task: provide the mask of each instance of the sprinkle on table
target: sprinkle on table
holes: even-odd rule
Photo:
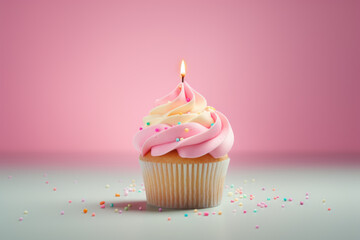
[[[186,213],[185,212],[184,217],[188,217],[188,214]]]
[[[23,221],[23,217],[20,217],[19,220],[20,222]]]
[[[89,211],[86,209],[87,208],[83,209],[83,213],[85,214]]]
[[[104,205],[105,203],[105,201],[102,201],[98,204],[100,205]]]
[[[111,185],[107,184],[106,183],[105,188],[109,189],[107,188],[110,188],[110,186]]]
[[[222,215],[222,211],[220,211],[219,210],[218,215]]]
[[[170,221],[171,221],[171,217],[168,217],[167,220]]]
[[[93,217],[95,217],[95,213],[93,211],[92,216]]]
[[[60,214],[63,215],[64,215],[64,211],[61,211]]]
[[[26,211],[25,209],[24,214],[27,215],[28,213],[27,209]]]
[[[121,194],[117,193],[116,192],[115,197],[120,197],[120,195]]]

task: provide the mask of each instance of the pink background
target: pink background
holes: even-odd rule
[[[134,152],[131,141],[141,123],[141,119],[151,108],[155,99],[164,95],[174,88],[180,80],[179,73],[180,62],[183,57],[187,64],[187,81],[207,98],[209,104],[227,115],[233,127],[236,141],[232,152],[309,152],[352,153],[360,151],[360,1],[207,1],[8,1],[0,0],[0,153],[56,152],[67,153],[99,153]]]

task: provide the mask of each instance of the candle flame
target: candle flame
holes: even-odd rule
[[[184,60],[182,60],[181,67],[181,76],[184,77],[186,72],[185,68],[185,64]]]

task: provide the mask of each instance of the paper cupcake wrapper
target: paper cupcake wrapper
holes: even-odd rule
[[[226,174],[230,159],[228,159],[216,162],[202,163],[185,163],[181,164],[175,163],[161,163],[145,161],[140,160],[140,164],[142,169],[146,193],[147,201],[148,204],[158,207],[169,208],[203,208],[214,207],[220,204],[221,202],[223,190]]]

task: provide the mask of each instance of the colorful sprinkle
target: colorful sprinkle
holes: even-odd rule
[[[304,205],[304,202],[300,201],[300,205]]]
[[[327,201],[324,199],[323,198],[322,203],[325,203]]]
[[[178,138],[176,138],[176,142],[179,142],[181,140]]]
[[[283,204],[280,206],[283,208],[286,206]]]
[[[331,211],[331,208],[328,208],[328,211]]]
[[[245,214],[248,212],[245,210],[242,212]]]
[[[186,98],[186,101],[189,102],[190,100],[190,98]]]
[[[259,225],[256,225],[255,228],[258,229],[259,229]]]
[[[204,216],[209,216],[209,212],[204,212]]]
[[[185,132],[189,132],[189,129],[187,128],[184,129]]]
[[[82,199],[81,202],[85,202],[85,199]]]
[[[188,217],[188,216],[187,212],[185,215],[184,213],[184,217]]]
[[[307,199],[309,199],[309,196],[304,197]]]
[[[150,122],[147,122],[146,125],[149,126],[150,126]]]
[[[161,212],[162,212],[162,208],[159,208],[158,211]]]
[[[115,207],[114,212],[117,213],[118,211],[117,207],[116,209]]]
[[[19,220],[20,222],[23,221],[23,217],[20,217]]]
[[[54,189],[53,187],[53,191],[56,191],[57,190],[56,186]]]
[[[105,208],[105,204],[101,205],[100,204],[100,208],[104,209]]]
[[[83,213],[85,214],[89,211],[86,209],[87,208],[83,209]]]
[[[105,201],[102,201],[98,204],[100,205],[104,205],[105,203]]]
[[[64,211],[61,211],[60,214],[63,215],[64,215]]]
[[[218,215],[222,215],[222,211],[220,211],[219,210]]]
[[[285,198],[282,200],[286,202],[288,200]]]
[[[25,209],[24,214],[27,215],[28,213],[27,209],[26,211]]]
[[[171,221],[171,217],[168,217],[167,220],[170,221]]]
[[[211,126],[214,126],[214,123],[211,123]]]
[[[139,210],[140,210],[141,212],[142,208],[140,205],[138,209]]]
[[[196,209],[194,209],[195,214],[198,210]]]
[[[182,139],[184,138],[180,138],[180,141],[184,140]]]
[[[291,202],[294,200],[291,198],[289,198],[288,201]]]
[[[95,213],[92,213],[92,217],[95,217]]]
[[[257,213],[257,209],[254,209],[253,212],[256,213]]]
[[[112,203],[110,203],[110,207],[114,207],[114,204]]]
[[[216,213],[217,212],[212,212],[212,215],[215,215]]]
[[[121,194],[117,193],[116,192],[115,197],[120,197],[120,195]]]
[[[109,189],[107,188],[110,188],[110,186],[111,185],[107,184],[106,183],[105,188]]]
[[[139,129],[140,131],[144,129],[142,128],[141,126]]]
[[[72,203],[72,200],[69,200],[68,203]]]
[[[242,206],[243,206],[243,202],[242,204],[241,202],[237,205]]]
[[[198,212],[198,215],[201,216],[203,214],[200,212]]]
[[[156,127],[155,132],[160,132],[160,130],[161,129],[157,128]]]
[[[178,125],[181,125],[181,122],[178,122]]]
[[[128,207],[124,207],[124,210],[127,211],[128,211]]]

